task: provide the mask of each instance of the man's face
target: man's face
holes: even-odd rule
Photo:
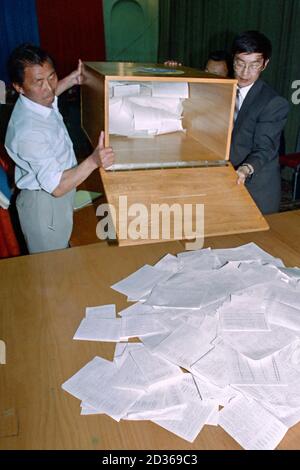
[[[15,89],[29,99],[39,104],[47,107],[51,107],[55,97],[55,92],[57,84],[57,75],[52,65],[48,62],[45,62],[41,65],[36,65],[26,66],[24,70],[24,80],[22,85],[14,84]]]
[[[233,64],[235,77],[238,81],[239,87],[245,87],[250,85],[256,81],[259,77],[262,71],[267,67],[269,60],[264,61],[262,53],[239,53],[234,56],[234,60]]]
[[[205,71],[210,73],[218,75],[222,77],[227,77],[228,75],[228,69],[226,61],[217,61],[209,59],[206,65]]]

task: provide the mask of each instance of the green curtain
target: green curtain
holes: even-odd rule
[[[106,60],[111,61],[155,62],[157,62],[158,36],[158,0],[102,0],[103,5],[105,29],[106,51]]]
[[[176,59],[185,65],[198,68],[203,68],[210,50],[225,49],[229,51],[234,37],[239,33],[246,30],[259,30],[268,36],[272,42],[273,48],[273,54],[269,65],[262,77],[281,94],[287,98],[290,104],[289,118],[285,130],[286,147],[288,152],[294,151],[298,130],[300,126],[300,105],[292,103],[292,94],[296,91],[292,87],[293,82],[300,79],[300,0],[160,0],[159,57],[159,61],[162,62],[167,59]]]

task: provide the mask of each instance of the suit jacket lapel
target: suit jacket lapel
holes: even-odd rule
[[[234,125],[233,131],[234,135],[237,132],[241,125],[247,113],[253,102],[257,96],[260,92],[264,82],[260,79],[258,79],[251,88],[247,94],[245,99],[243,102]]]

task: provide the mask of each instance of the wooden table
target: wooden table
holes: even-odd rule
[[[192,445],[150,422],[116,422],[104,415],[90,416],[80,416],[80,401],[61,390],[61,384],[96,355],[109,359],[113,357],[114,347],[112,343],[73,341],[72,337],[84,315],[85,307],[116,302],[118,310],[126,306],[125,297],[111,290],[109,286],[146,263],[154,263],[165,254],[182,251],[182,245],[178,242],[124,248],[114,247],[101,243],[48,253],[0,261],[0,338],[6,342],[7,352],[6,365],[0,365],[0,449],[143,449],[147,450],[164,449],[240,449],[239,445],[219,427],[205,426]],[[206,246],[227,248],[253,241],[272,254],[283,259],[288,266],[300,265],[300,210],[268,216],[271,231],[207,239]],[[300,449],[300,424],[290,429],[280,445],[279,449]]]

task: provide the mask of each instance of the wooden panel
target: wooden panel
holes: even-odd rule
[[[230,140],[231,136],[233,121],[233,115],[235,102],[236,86],[229,86],[223,83],[190,83],[189,88],[190,94],[190,98],[184,101],[183,105],[184,111],[183,127],[187,129],[187,134],[194,138],[217,155],[217,159],[229,159]]]
[[[115,154],[116,163],[145,163],[143,164],[158,162],[193,161],[216,160],[221,158],[213,151],[206,147],[200,142],[183,132],[174,132],[174,133],[156,136],[155,138],[147,138],[131,139],[120,136],[110,136],[110,143],[113,147]]]
[[[172,81],[186,81],[186,77],[199,81],[200,78],[202,82],[231,83],[238,83],[235,79],[216,78],[216,75],[210,74],[209,73],[192,68],[184,67],[168,67],[161,64],[126,62],[85,62],[86,65],[100,74],[106,75],[108,79],[136,80],[136,77],[143,77],[144,81],[151,81],[155,76],[155,80]],[[164,73],[155,72],[155,68],[164,70]],[[171,72],[175,70],[179,72],[178,74]]]
[[[105,122],[108,122],[108,111],[105,104],[105,77],[96,72],[88,67],[85,67],[84,78],[84,83],[81,87],[81,123],[82,127],[93,146],[96,147],[97,145],[100,131],[105,129]],[[108,138],[107,141],[107,145],[109,145]]]
[[[142,217],[142,225],[148,228],[148,238],[136,240],[124,239],[118,235],[120,246],[142,243],[149,243],[163,240],[162,232],[163,224],[151,216],[151,204],[180,204],[184,213],[183,204],[193,204],[194,209],[196,204],[204,204],[205,215],[204,235],[209,236],[261,230],[268,230],[268,225],[246,189],[241,185],[236,185],[236,173],[229,162],[227,167],[180,169],[128,171],[122,172],[107,172],[100,170],[108,202],[113,205],[117,212],[116,232],[120,234],[120,227],[129,226],[136,216],[130,218],[123,205],[119,211],[119,197],[127,195],[127,206],[137,203],[142,204],[146,207],[147,211]],[[182,233],[182,237],[171,230],[171,239],[189,238]],[[151,229],[160,234],[158,241],[151,238],[150,233]],[[195,210],[192,211],[192,227],[195,227]]]

